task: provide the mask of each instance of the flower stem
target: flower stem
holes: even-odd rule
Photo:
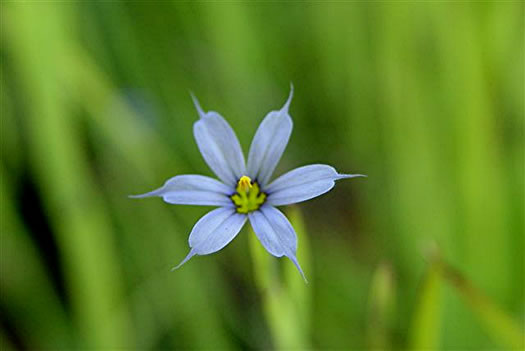
[[[279,260],[267,253],[254,234],[252,230],[249,241],[250,250],[253,260],[254,273],[257,287],[262,300],[262,309],[270,330],[274,348],[282,350],[289,349],[301,349],[310,348],[310,298],[311,284],[306,285],[296,268],[290,260],[284,259]],[[290,213],[290,220],[296,230],[301,247],[299,260],[308,273],[309,264],[306,239],[304,235],[304,227],[301,216],[298,210],[294,208]],[[284,263],[283,271],[278,267]]]

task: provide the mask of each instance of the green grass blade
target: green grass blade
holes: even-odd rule
[[[389,350],[393,347],[392,343],[393,323],[395,315],[395,304],[396,294],[395,277],[391,265],[387,263],[381,263],[378,267],[373,275],[369,294],[367,324],[367,337],[368,345],[371,350]]]
[[[413,350],[436,350],[440,348],[440,338],[442,319],[443,300],[441,266],[438,262],[431,262],[427,268],[419,289],[418,295],[412,319],[409,336],[409,348]]]

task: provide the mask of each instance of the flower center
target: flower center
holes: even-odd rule
[[[253,181],[247,176],[242,176],[239,180],[236,189],[236,193],[231,196],[231,201],[235,204],[238,213],[243,213],[245,214],[259,209],[261,205],[265,202],[266,198],[266,194],[260,190],[259,186],[257,182]]]

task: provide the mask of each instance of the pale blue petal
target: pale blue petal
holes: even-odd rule
[[[204,112],[200,106],[196,98],[192,95],[195,105],[200,117],[198,121],[194,123],[194,136],[200,151],[207,164],[218,177],[227,185],[234,187],[239,178],[246,173],[244,156],[239,142],[233,130],[223,117],[214,111]]]
[[[233,240],[242,228],[247,219],[246,215],[237,213],[234,208],[218,208],[208,213],[199,220],[192,229],[189,239],[190,252],[182,262],[173,269],[177,269],[195,255],[206,255],[220,250]]]
[[[142,198],[156,196],[162,197],[165,202],[173,204],[200,205],[215,206],[226,206],[233,205],[229,197],[235,190],[212,178],[200,175],[180,175],[170,179],[160,188],[150,192],[140,195],[132,195],[131,198]]]
[[[251,145],[248,157],[247,170],[250,177],[255,180],[262,186],[267,184],[272,174],[282,155],[290,137],[293,126],[292,120],[288,112],[293,95],[293,85],[288,99],[282,108],[278,111],[272,111],[266,116],[258,128]]]
[[[269,253],[277,257],[287,256],[292,261],[306,282],[305,276],[300,266],[296,257],[297,243],[297,236],[292,226],[282,212],[272,206],[264,205],[257,211],[252,212],[248,214],[249,219],[255,233],[261,243]]]
[[[360,177],[364,175],[356,174],[340,174],[331,166],[319,164],[314,164],[297,168],[279,177],[263,190],[268,194],[267,203],[270,205],[276,206],[292,204],[311,199],[327,192],[333,188],[336,180],[347,178]]]

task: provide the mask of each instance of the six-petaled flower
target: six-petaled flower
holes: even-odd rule
[[[203,205],[220,207],[203,216],[194,226],[189,237],[190,252],[176,268],[182,265],[195,255],[205,255],[221,250],[239,233],[248,219],[258,239],[269,253],[277,257],[286,256],[293,262],[304,279],[304,274],[296,258],[297,238],[294,229],[283,213],[275,207],[301,202],[318,196],[332,189],[336,180],[361,176],[360,174],[340,174],[331,166],[319,164],[309,165],[297,168],[270,182],[272,174],[288,142],[292,129],[292,120],[289,114],[289,108],[293,94],[293,86],[289,96],[281,110],[269,112],[258,128],[251,145],[246,163],[240,144],[233,130],[223,117],[214,111],[204,112],[196,98],[193,99],[200,118],[194,125],[194,135],[199,149],[207,164],[220,180],[200,175],[182,175],[171,178],[160,188],[146,194],[131,196],[137,198],[160,196],[169,204]]]

